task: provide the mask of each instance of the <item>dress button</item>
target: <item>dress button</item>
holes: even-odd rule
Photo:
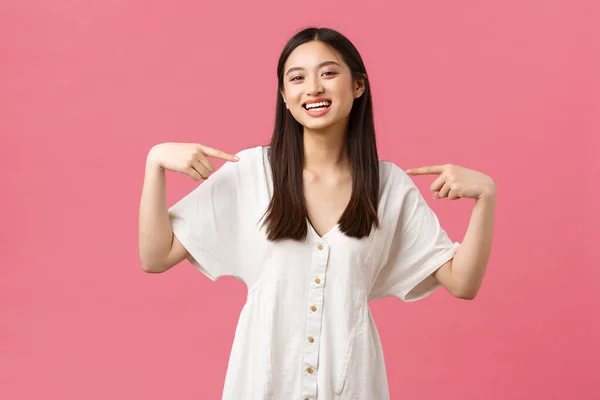
[[[319,249],[317,250],[323,250],[323,245],[321,244],[319,244],[317,248]]]
[[[314,343],[314,338],[313,337],[309,337],[308,340],[310,343]]]
[[[316,278],[315,281],[316,284],[320,284],[321,282],[322,281],[318,278]]]
[[[312,374],[314,372],[312,368],[308,367],[306,371],[310,374]]]
[[[314,313],[317,309],[317,307],[316,306],[311,306],[310,310],[311,309]]]

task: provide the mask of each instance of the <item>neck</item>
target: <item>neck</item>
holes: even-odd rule
[[[327,170],[344,169],[349,168],[350,162],[347,147],[347,123],[343,123],[328,128],[324,130],[315,131],[310,129],[304,128],[303,140],[304,144],[304,168],[308,170],[319,171]]]

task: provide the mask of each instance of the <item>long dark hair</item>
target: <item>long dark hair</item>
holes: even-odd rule
[[[280,56],[277,67],[278,85],[275,126],[270,145],[269,153],[273,184],[273,195],[265,215],[268,239],[272,241],[283,239],[305,240],[308,232],[308,217],[303,190],[303,166],[304,154],[302,125],[298,123],[287,109],[281,95],[284,83],[284,65],[294,49],[305,43],[316,40],[320,41],[337,51],[351,70],[354,79],[363,79],[365,83],[365,91],[360,97],[354,100],[349,120],[348,131],[348,153],[352,167],[352,192],[350,200],[338,222],[340,231],[350,237],[361,238],[369,235],[373,227],[379,227],[379,221],[377,212],[379,200],[379,163],[376,144],[371,92],[364,64],[358,51],[348,39],[337,31],[326,28],[307,28],[294,35],[285,46]]]

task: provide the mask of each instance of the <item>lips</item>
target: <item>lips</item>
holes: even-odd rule
[[[321,111],[331,106],[331,100],[324,98],[318,98],[305,102],[302,106],[302,107],[309,111],[313,110],[317,111]]]

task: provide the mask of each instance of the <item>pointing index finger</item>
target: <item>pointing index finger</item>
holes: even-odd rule
[[[439,166],[435,165],[437,166],[428,166],[416,168],[407,169],[405,172],[408,174],[413,175],[440,174],[444,171],[442,166]]]
[[[235,155],[230,154],[217,149],[211,148],[206,146],[202,146],[202,150],[206,155],[228,161],[238,161],[239,157]]]

